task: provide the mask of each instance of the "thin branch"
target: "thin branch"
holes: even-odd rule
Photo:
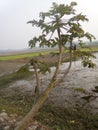
[[[53,31],[50,36],[49,40],[49,42],[52,37],[54,33]]]
[[[35,95],[34,104],[35,104],[39,96],[40,90],[40,83],[39,74],[38,73],[36,64],[34,62],[33,67],[35,72],[36,82],[35,91]]]
[[[72,65],[72,42],[70,42],[70,58],[69,65],[65,72],[64,73],[62,77],[61,75],[61,78],[56,81],[56,85],[60,84],[64,79],[65,77],[69,72]]]

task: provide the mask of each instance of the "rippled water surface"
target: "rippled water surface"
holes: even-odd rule
[[[53,90],[50,94],[48,99],[52,102],[57,105],[57,104],[61,106],[61,105],[64,106],[71,104],[74,104],[78,102],[82,101],[81,97],[84,96],[85,96],[85,94],[77,92],[74,91],[75,88],[82,88],[86,90],[88,94],[89,93],[92,93],[92,89],[96,86],[98,86],[98,53],[96,53],[96,59],[93,59],[93,60],[96,64],[96,68],[94,69],[90,68],[84,68],[81,63],[81,61],[79,61],[73,62],[72,67],[70,71],[66,77],[65,76],[64,82],[63,82]],[[16,87],[22,91],[29,92],[35,91],[34,90],[36,83],[34,79],[33,80],[27,81],[23,80],[17,81],[9,87],[12,88],[16,88]],[[52,66],[51,71],[52,69],[51,74],[43,75],[40,76],[41,84],[41,90],[44,90],[49,82],[52,76],[54,71],[55,71],[55,67],[53,67]],[[98,112],[98,99],[94,100],[91,103],[94,108],[94,110],[97,110]],[[68,65],[68,63],[63,63],[61,67],[61,68],[63,71],[65,67],[66,69]]]

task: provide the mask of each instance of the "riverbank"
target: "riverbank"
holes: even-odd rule
[[[86,129],[84,127],[86,122],[85,113],[83,116],[81,119],[78,114],[82,115],[83,113],[80,113],[80,111],[85,112],[86,108],[91,110],[95,113],[97,113],[98,111],[98,100],[96,99],[90,101],[92,102],[89,103],[83,99],[80,98],[82,97],[92,93],[92,89],[96,86],[98,86],[98,73],[97,75],[98,69],[98,55],[96,52],[96,59],[93,60],[95,61],[97,65],[95,69],[90,69],[82,67],[81,62],[81,61],[74,61],[71,69],[69,73],[65,78],[63,83],[62,83],[53,90],[50,94],[46,103],[46,107],[45,105],[41,110],[40,115],[36,119],[40,121],[41,122],[48,124],[50,126],[54,127],[54,130],[60,127],[60,130],[66,130],[61,128],[65,128],[66,124],[68,125],[67,128],[73,127],[73,123],[75,127],[71,129],[74,130],[81,124],[83,129],[84,130]],[[29,111],[32,106],[33,97],[31,96],[34,96],[34,90],[36,83],[34,76],[30,77],[32,78],[27,79],[23,79],[12,82],[5,88],[0,90],[1,94],[0,95],[0,104],[2,104],[0,107],[1,110],[4,109],[9,113],[15,113],[22,116]],[[51,73],[46,75],[42,75],[40,76],[41,82],[41,91],[43,91],[47,86],[56,67],[52,67],[51,69]],[[25,63],[23,62],[17,62],[13,61],[15,62],[8,62],[10,63],[14,63],[16,64],[11,64],[11,66],[19,65],[19,63],[22,63],[19,67]],[[68,64],[69,63],[63,63],[61,69],[64,70],[64,68],[67,68]],[[91,122],[89,119],[88,123],[89,122],[88,130],[90,130],[90,126]],[[86,116],[87,117],[92,113],[88,113],[91,111],[86,112]],[[63,115],[67,115],[69,113],[70,115],[70,119],[67,117],[63,116]],[[65,110],[69,108],[69,112],[67,111]],[[74,117],[71,113],[75,113]],[[7,65],[7,61],[6,64],[6,68],[8,68]],[[84,123],[80,121],[83,119]],[[95,128],[93,128],[93,130],[98,130]],[[60,114],[61,112],[62,110],[62,114]],[[64,122],[66,122],[65,124],[64,126]],[[96,122],[96,120],[93,121]],[[57,125],[57,126],[54,125],[58,124]],[[53,110],[55,109],[56,111]],[[51,122],[50,124],[48,123]]]

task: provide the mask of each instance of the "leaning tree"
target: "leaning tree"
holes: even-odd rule
[[[83,47],[83,38],[85,38],[91,42],[94,37],[93,35],[89,33],[84,31],[81,25],[82,22],[88,21],[88,19],[85,15],[81,14],[83,13],[77,14],[75,9],[74,8],[77,4],[76,2],[72,2],[68,5],[53,3],[52,6],[48,12],[41,12],[39,15],[39,20],[35,20],[29,21],[27,22],[32,24],[32,26],[35,26],[41,29],[42,33],[37,38],[36,36],[31,40],[29,41],[29,45],[31,48],[34,47],[39,44],[39,48],[40,47],[46,46],[51,48],[56,47],[58,48],[58,61],[56,65],[56,68],[52,78],[46,89],[45,89],[41,95],[39,93],[39,89],[40,85],[39,76],[39,74],[37,70],[38,66],[41,71],[44,69],[46,73],[47,69],[49,72],[49,68],[48,67],[44,68],[44,67],[48,65],[44,65],[43,64],[43,69],[39,67],[40,65],[44,63],[39,63],[36,59],[32,59],[31,62],[31,63],[33,66],[35,71],[37,83],[36,88],[36,100],[32,108],[17,127],[15,130],[24,130],[30,123],[35,116],[46,100],[49,94],[52,90],[55,87],[62,82],[65,76],[66,76],[70,69],[72,64],[72,58],[73,56],[77,56],[82,58],[82,62],[84,66],[91,67],[93,68],[95,65],[89,58],[94,56],[91,53],[91,51],[85,52],[86,51],[81,51],[80,47]],[[69,54],[69,65],[67,69],[63,70],[63,72],[61,72],[60,67],[62,63],[63,58],[62,57],[65,52],[66,46],[66,44],[69,44],[69,49],[67,50]],[[77,40],[78,48],[79,49],[77,49],[73,47],[76,40]],[[62,75],[59,74],[63,73],[62,74]]]

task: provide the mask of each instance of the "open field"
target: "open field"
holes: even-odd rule
[[[28,51],[19,52],[21,51],[17,52],[1,53],[0,56],[0,61],[9,60],[21,59],[25,58],[23,59],[30,58],[36,56],[44,55],[48,54],[52,52],[56,52],[58,50],[56,49],[47,49],[45,50],[44,48],[43,50],[31,51],[32,50]],[[98,47],[91,47],[91,49],[87,48],[82,48],[81,51],[90,51],[91,50],[93,52],[98,52]],[[67,51],[68,50],[64,51],[67,52]]]
[[[18,54],[10,54],[9,52],[9,55],[4,55],[0,56],[0,60],[13,60],[17,59],[28,58],[36,56],[43,55],[50,53],[52,51],[47,50],[49,51],[40,51],[42,52],[39,51],[30,53]]]

